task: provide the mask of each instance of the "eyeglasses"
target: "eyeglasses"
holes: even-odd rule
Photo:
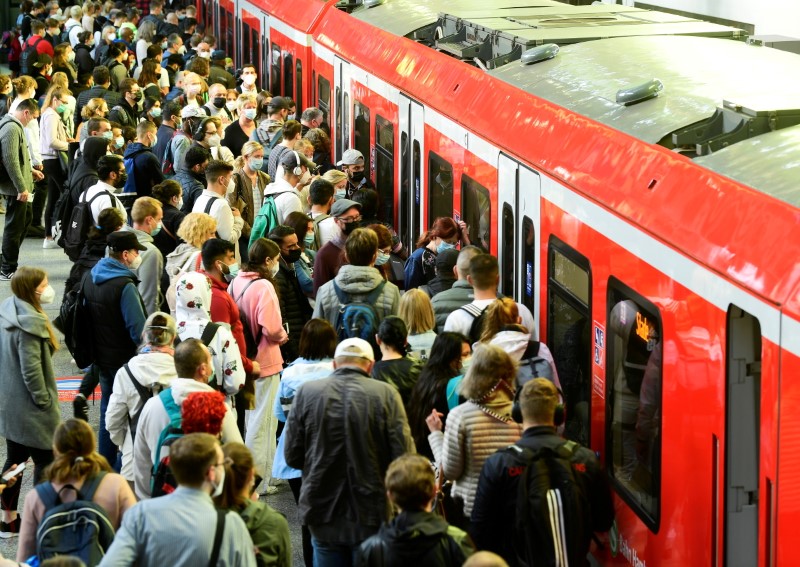
[[[355,222],[360,222],[363,216],[359,215],[355,217],[337,217],[337,221],[338,220],[344,223],[349,224]]]
[[[233,460],[231,458],[227,457],[222,462],[213,464],[215,467],[222,466],[231,465],[233,464]]]

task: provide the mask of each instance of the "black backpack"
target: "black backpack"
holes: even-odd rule
[[[478,307],[472,303],[469,303],[459,308],[469,314],[473,319],[469,332],[468,338],[470,339],[471,344],[473,344],[480,341],[487,308],[482,308]]]
[[[340,341],[350,338],[360,338],[370,343],[376,350],[375,337],[381,320],[376,309],[376,304],[381,295],[386,282],[382,281],[374,290],[367,295],[360,295],[361,299],[355,299],[343,291],[333,279],[333,287],[340,304],[337,317],[336,330]]]
[[[567,441],[555,448],[543,447],[535,451],[513,445],[505,450],[521,456],[527,465],[519,480],[516,507],[516,519],[514,529],[514,546],[521,561],[529,567],[564,567],[570,565],[585,565],[586,544],[591,537],[591,511],[586,484],[575,470],[574,456],[579,447],[574,441]]]
[[[66,555],[79,557],[88,567],[92,567],[99,564],[113,541],[115,533],[107,514],[103,508],[91,500],[106,473],[101,471],[98,475],[86,479],[82,488],[78,490],[72,485],[67,484],[57,493],[50,482],[41,483],[34,488],[45,507],[45,513],[36,531],[37,556],[40,562],[56,556]],[[77,494],[76,500],[68,503],[62,503],[60,495],[63,490],[74,490]]]
[[[26,75],[33,75],[32,64],[38,59],[37,44],[45,39],[43,37],[36,35],[28,38],[20,56],[20,66],[21,74]],[[32,41],[35,36],[36,40]]]
[[[65,296],[60,307],[60,312],[54,321],[54,326],[64,334],[64,342],[68,350],[74,359],[76,364],[80,368],[86,368],[94,362],[93,333],[89,310],[85,307],[84,287],[86,279],[91,277],[91,272],[87,271],[78,289],[70,290]]]
[[[79,257],[87,239],[89,230],[94,224],[91,208],[91,204],[99,197],[103,195],[108,196],[111,201],[111,206],[115,206],[116,198],[110,191],[105,190],[100,192],[94,196],[88,201],[85,200],[86,192],[82,193],[76,205],[72,208],[67,225],[62,227],[60,240],[57,241],[64,249],[71,261],[75,262]]]
[[[59,43],[71,43],[69,35],[72,29],[82,27],[81,24],[74,24],[67,28],[60,34],[60,39]]]
[[[254,282],[264,278],[253,278],[245,285],[238,297],[233,298],[239,309],[240,320],[242,324],[246,347],[246,356],[251,360],[255,358],[258,352],[258,345],[261,335],[261,330],[260,326],[258,327],[257,336],[253,336],[247,316],[244,310],[238,305],[248,289]]]

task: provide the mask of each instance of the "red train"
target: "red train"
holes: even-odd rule
[[[746,44],[740,31],[670,15],[613,6],[570,6],[550,1],[493,3],[490,10],[470,0],[372,0],[338,9],[333,0],[214,0],[197,4],[203,18],[238,64],[252,60],[261,71],[261,87],[295,99],[299,109],[314,105],[327,113],[337,159],[348,146],[362,150],[380,192],[385,218],[393,222],[408,246],[437,215],[466,219],[473,239],[500,257],[502,291],[529,306],[556,360],[568,402],[567,434],[593,448],[605,463],[616,495],[616,527],[592,553],[601,565],[795,565],[791,531],[800,524],[800,345],[800,75],[800,56]]]

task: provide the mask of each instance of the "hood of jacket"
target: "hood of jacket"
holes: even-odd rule
[[[210,280],[204,274],[197,272],[187,272],[179,277],[176,286],[176,319],[178,327],[178,333],[181,338],[200,336],[207,323],[211,321],[210,313],[211,305],[212,289]]]
[[[119,261],[113,258],[107,257],[101,259],[91,270],[93,284],[99,285],[114,278],[123,277],[129,277],[133,279],[134,283],[138,284],[138,279],[134,273],[127,267]]]
[[[173,355],[164,352],[156,351],[149,352],[145,350],[131,359],[128,364],[132,372],[136,378],[143,386],[148,387],[158,384],[167,387],[177,376]]]
[[[8,332],[16,328],[18,328],[34,336],[45,338],[49,338],[46,316],[38,311],[30,304],[15,296],[11,296],[3,301],[0,305],[0,326],[4,331]]]
[[[531,340],[530,334],[517,331],[501,331],[491,339],[490,344],[496,345],[500,347],[510,355],[515,361],[520,361],[528,345],[529,340]]]
[[[207,384],[195,381],[194,379],[180,378],[176,378],[170,385],[174,401],[180,406],[189,395],[196,392],[208,392],[213,391],[213,388]]]
[[[380,535],[390,543],[391,549],[399,556],[396,564],[412,564],[414,560],[424,555],[435,546],[441,544],[441,538],[447,534],[448,525],[446,521],[432,513],[419,511],[415,512],[404,511],[392,521],[383,525],[380,530]],[[402,561],[406,554],[408,561]]]
[[[282,128],[284,124],[284,120],[278,120],[270,118],[267,118],[260,123],[257,128],[258,130],[263,131],[261,136],[271,140],[272,133],[273,134]],[[263,132],[266,133],[266,136],[264,136]]]
[[[193,255],[201,251],[190,243],[181,243],[174,251],[167,255],[166,260],[166,265],[168,268],[168,275],[176,275],[177,271],[173,273],[169,271],[174,267],[181,268],[188,262]]]
[[[106,154],[108,150],[108,140],[100,136],[91,136],[86,139],[82,153],[82,162],[94,170],[96,168],[99,158]]]
[[[300,193],[298,193],[290,183],[283,178],[282,177],[275,179],[275,181],[267,185],[264,191],[265,195],[288,192],[290,192],[300,197]]]
[[[382,276],[376,268],[369,266],[356,266],[345,263],[340,269],[335,279],[336,283],[344,292],[352,294],[361,294],[368,293],[376,288],[380,283],[384,281]]]
[[[129,158],[134,157],[145,152],[153,152],[150,146],[146,146],[139,142],[132,142],[126,149],[124,153],[124,158]]]

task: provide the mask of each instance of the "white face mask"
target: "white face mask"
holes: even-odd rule
[[[137,270],[140,266],[142,262],[142,258],[139,254],[132,262],[130,265],[130,269],[133,270]]]
[[[236,111],[238,106],[238,102],[236,100],[226,101],[226,107],[230,112]]]
[[[305,185],[309,183],[311,179],[311,175],[309,171],[307,169],[303,174],[300,179],[300,184]]]
[[[214,135],[209,136],[208,141],[209,145],[213,147],[219,146],[221,142],[221,138],[218,134],[214,134]]]
[[[177,203],[175,208],[182,209],[183,205],[183,201],[182,196],[181,198],[179,198]]]
[[[227,185],[226,190],[226,194],[231,194],[234,192],[235,188],[235,181],[234,183],[233,177],[231,177]]]
[[[243,75],[242,78],[243,83],[249,86],[251,86],[255,84],[256,80],[256,75],[252,75],[248,74],[249,75]]]
[[[113,42],[116,38],[116,34],[114,33],[110,33],[106,35],[108,42]]]
[[[74,52],[70,52],[67,56],[67,61],[70,62],[74,62],[75,58],[76,57]]]
[[[50,285],[48,285],[43,292],[39,293],[39,299],[41,304],[49,304],[54,302],[55,296],[55,292],[54,288]]]
[[[222,491],[224,487],[225,475],[225,470],[224,466],[222,467],[214,467],[217,468],[221,468],[222,472],[216,482],[213,486],[212,498],[216,498],[221,495]]]
[[[177,50],[178,54],[183,55],[186,53],[186,47],[185,45],[181,45]]]

